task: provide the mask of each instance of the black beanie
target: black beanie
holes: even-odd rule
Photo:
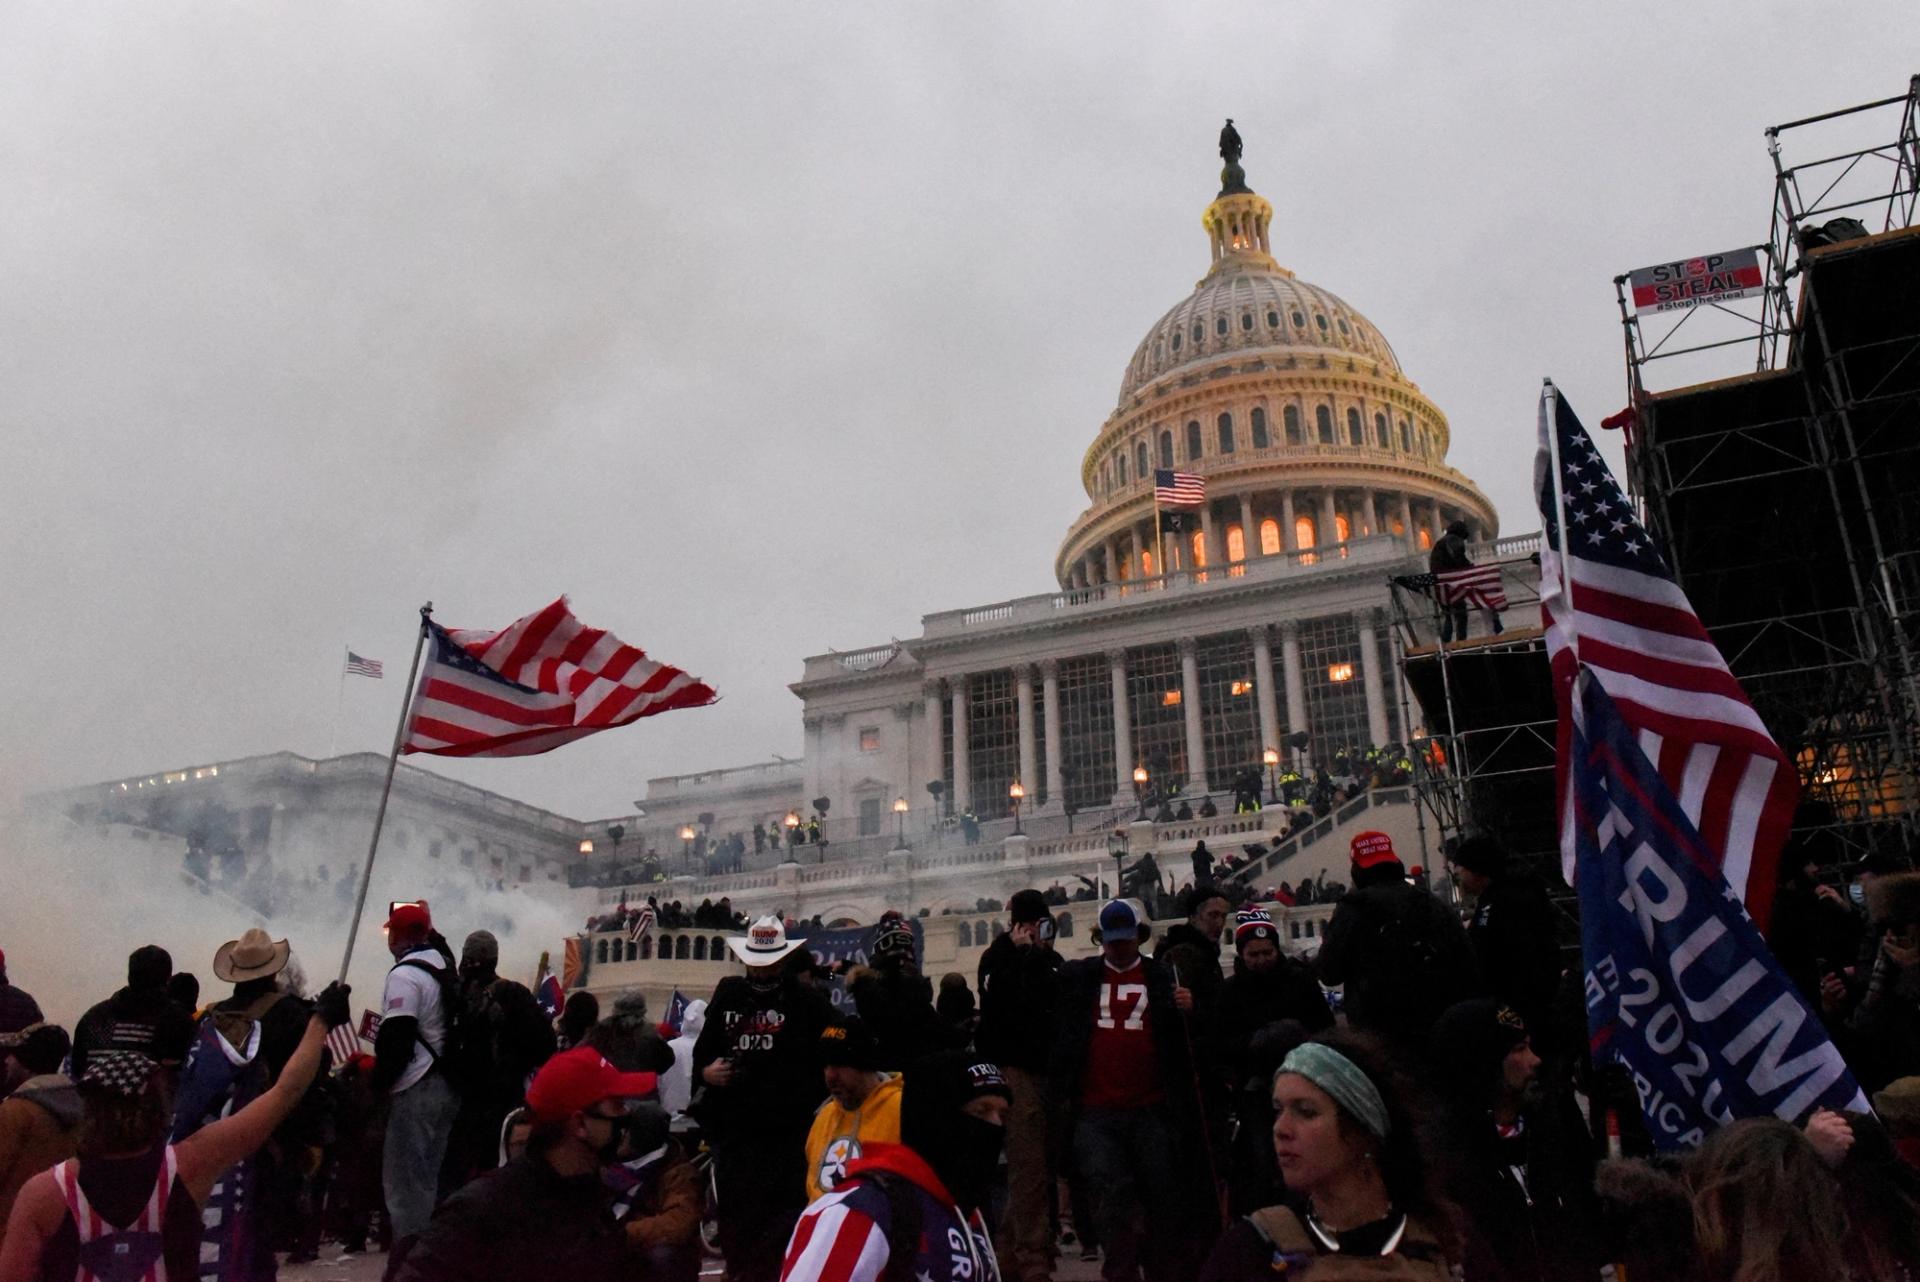
[[[999,1130],[961,1112],[967,1103],[986,1094],[1010,1099],[1011,1092],[997,1065],[966,1052],[942,1052],[916,1061],[907,1068],[901,1103],[901,1140],[926,1161],[964,1210],[982,1207],[989,1192],[999,1156]]]
[[[863,1071],[876,1071],[880,1069],[880,1048],[872,1033],[859,1018],[851,1018],[830,1024],[820,1033],[818,1057],[822,1067],[848,1067]]]
[[[145,945],[133,951],[128,958],[128,987],[141,990],[164,988],[173,972],[170,954],[167,950],[156,945]]]
[[[1042,893],[1036,889],[1028,888],[1014,893],[1009,902],[1010,923],[1017,925],[1038,921],[1050,914]]]

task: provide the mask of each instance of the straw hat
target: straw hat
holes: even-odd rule
[[[286,940],[272,940],[265,930],[256,927],[246,930],[239,939],[227,942],[217,950],[212,967],[215,977],[224,982],[237,983],[274,976],[284,968],[289,958],[290,948]]]

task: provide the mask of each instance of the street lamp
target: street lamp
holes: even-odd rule
[[[903,850],[907,848],[904,839],[904,822],[910,806],[904,797],[899,797],[893,804],[892,808],[897,820],[897,839],[896,850]]]
[[[1114,887],[1114,898],[1121,898],[1121,872],[1122,864],[1129,850],[1129,839],[1125,830],[1116,828],[1109,834],[1107,843],[1108,853],[1115,860],[1116,868]]]
[[[1139,819],[1144,822],[1147,818],[1146,809],[1146,789],[1149,779],[1149,774],[1144,765],[1137,765],[1132,772],[1132,777],[1139,806]]]
[[[1269,776],[1270,794],[1270,803],[1277,804],[1279,800],[1277,792],[1276,769],[1280,759],[1280,754],[1276,749],[1269,747],[1263,751],[1263,760]]]
[[[679,835],[683,842],[683,858],[690,873],[693,869],[692,852],[692,843],[696,834],[695,830],[691,824],[683,824],[679,831]]]
[[[1010,785],[1008,794],[1011,802],[1014,820],[1013,835],[1023,835],[1023,830],[1021,824],[1021,804],[1026,795],[1026,791],[1023,785],[1016,779]]]
[[[791,854],[794,844],[795,835],[801,821],[796,811],[790,810],[782,821],[787,833],[787,840],[790,853],[788,857],[797,863],[797,859]]]
[[[579,853],[583,856],[591,856],[594,850],[594,844],[591,839],[582,839],[579,844]]]

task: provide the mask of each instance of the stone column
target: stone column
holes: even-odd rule
[[[1187,792],[1192,795],[1208,792],[1201,706],[1201,695],[1197,664],[1197,645],[1193,639],[1187,637],[1179,642],[1182,676],[1182,705],[1184,714],[1187,767]]]
[[[1032,670],[1030,665],[1023,663],[1015,668],[1019,765],[1019,781],[1030,797],[1036,796],[1038,791],[1036,738],[1033,718],[1033,689]]]
[[[821,767],[825,755],[822,742],[822,719],[817,716],[803,717],[804,736],[803,795],[803,804],[820,795]]]
[[[1280,747],[1279,721],[1277,692],[1274,686],[1274,672],[1269,631],[1265,625],[1249,629],[1253,656],[1255,685],[1262,749]]]
[[[1335,491],[1329,487],[1321,494],[1320,507],[1319,528],[1317,532],[1319,546],[1324,547],[1330,546],[1339,542]]]
[[[1366,610],[1356,613],[1363,684],[1372,744],[1384,744],[1389,739],[1388,722],[1376,635],[1376,611]]]
[[[927,782],[944,781],[945,769],[943,723],[943,702],[941,692],[941,683],[937,680],[927,680],[922,686],[925,723],[923,730],[927,745]],[[910,796],[909,802],[917,800]]]
[[[1417,534],[1408,495],[1403,490],[1397,497],[1397,512],[1401,525],[1402,537],[1411,548],[1417,546]]]
[[[1133,796],[1132,773],[1134,766],[1127,684],[1126,651],[1122,647],[1107,651],[1110,667],[1110,685],[1112,705],[1116,779],[1115,805],[1126,804]]]
[[[1063,749],[1061,731],[1057,661],[1052,658],[1041,661],[1043,718],[1046,749],[1046,792],[1048,809],[1057,811],[1064,805],[1065,789],[1062,768]]]
[[[1375,497],[1374,492],[1370,489],[1362,489],[1358,494],[1357,518],[1354,522],[1353,537],[1358,538],[1376,533],[1378,524]]]
[[[952,719],[953,786],[954,812],[957,816],[971,807],[971,799],[968,677],[964,673],[950,679]]]
[[[1105,583],[1113,583],[1119,580],[1119,553],[1117,536],[1108,536],[1103,543],[1104,562],[1101,580]]]
[[[1244,493],[1239,496],[1239,502],[1243,543],[1243,559],[1250,561],[1260,555],[1259,533],[1255,524],[1253,503],[1251,495]]]
[[[1206,565],[1210,568],[1218,568],[1224,566],[1224,557],[1221,553],[1222,540],[1219,533],[1212,504],[1210,500],[1201,507],[1201,521]]]
[[[1435,543],[1444,535],[1445,525],[1439,501],[1435,500],[1430,503],[1430,516],[1429,525],[1432,539]]]
[[[1298,636],[1298,624],[1290,620],[1281,623],[1283,673],[1287,700],[1287,726],[1290,733],[1310,732],[1305,702],[1303,676]],[[1304,764],[1306,759],[1305,750],[1295,750],[1296,764]]]
[[[1282,547],[1285,552],[1293,552],[1298,550],[1298,541],[1296,527],[1297,518],[1294,506],[1293,493],[1291,489],[1282,489],[1281,494],[1281,525]]]

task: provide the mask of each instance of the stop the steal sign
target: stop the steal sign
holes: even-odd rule
[[[1764,288],[1764,275],[1757,248],[1750,248],[1701,256],[1634,270],[1629,277],[1636,314],[1691,308],[1702,303],[1726,301],[1760,293]]]

